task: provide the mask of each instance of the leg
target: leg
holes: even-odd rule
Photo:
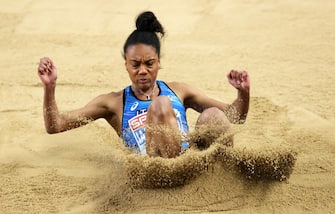
[[[176,118],[175,114],[170,101],[168,97],[162,96],[154,99],[150,105],[148,109],[147,117],[146,136],[146,148],[148,156],[160,156],[164,158],[173,158],[179,155],[181,148],[181,144],[180,146],[181,139]]]
[[[230,131],[230,123],[224,112],[217,108],[213,107],[205,110],[201,113],[196,123],[195,129],[196,131],[196,139],[194,139],[194,140],[197,145],[199,149],[205,149],[209,147],[217,138]],[[233,137],[229,137],[229,139],[227,139],[226,145],[228,146],[232,146],[233,142]]]

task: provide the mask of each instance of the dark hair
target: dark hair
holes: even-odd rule
[[[128,47],[132,45],[141,44],[139,43],[153,46],[156,50],[159,58],[160,56],[160,40],[157,35],[158,33],[161,34],[161,38],[163,37],[165,33],[163,27],[157,19],[153,12],[149,11],[147,11],[142,13],[137,17],[136,22],[136,30],[135,30],[130,34],[125,43],[123,49],[123,53],[124,59]]]

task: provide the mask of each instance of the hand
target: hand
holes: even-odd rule
[[[45,86],[52,85],[54,85],[56,82],[57,76],[57,72],[56,68],[53,63],[51,59],[47,57],[43,57],[45,58],[41,58],[39,63],[38,70],[38,74],[42,82]]]
[[[241,71],[231,70],[227,75],[227,77],[229,81],[229,83],[237,89],[240,90],[244,91],[249,92],[250,85],[250,81],[248,73],[245,71]]]

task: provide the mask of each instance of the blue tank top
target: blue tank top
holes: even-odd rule
[[[148,108],[152,101],[150,100],[141,100],[137,99],[132,90],[130,86],[129,86],[124,89],[123,103],[124,102],[123,108],[122,129],[122,137],[127,147],[135,148],[138,153],[142,154],[146,154],[146,145],[145,132],[147,113]],[[157,80],[157,84],[159,89],[159,96],[168,96],[171,102],[173,108],[176,115],[178,126],[181,134],[182,140],[181,144],[182,150],[186,149],[188,147],[187,136],[189,130],[186,118],[186,113],[185,108],[180,100],[172,90],[162,81]]]

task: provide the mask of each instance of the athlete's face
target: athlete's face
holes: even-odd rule
[[[156,50],[153,46],[142,44],[135,44],[137,45],[132,45],[127,48],[125,55],[125,65],[132,83],[145,92],[151,88],[155,81],[157,76],[160,65],[160,61]]]

